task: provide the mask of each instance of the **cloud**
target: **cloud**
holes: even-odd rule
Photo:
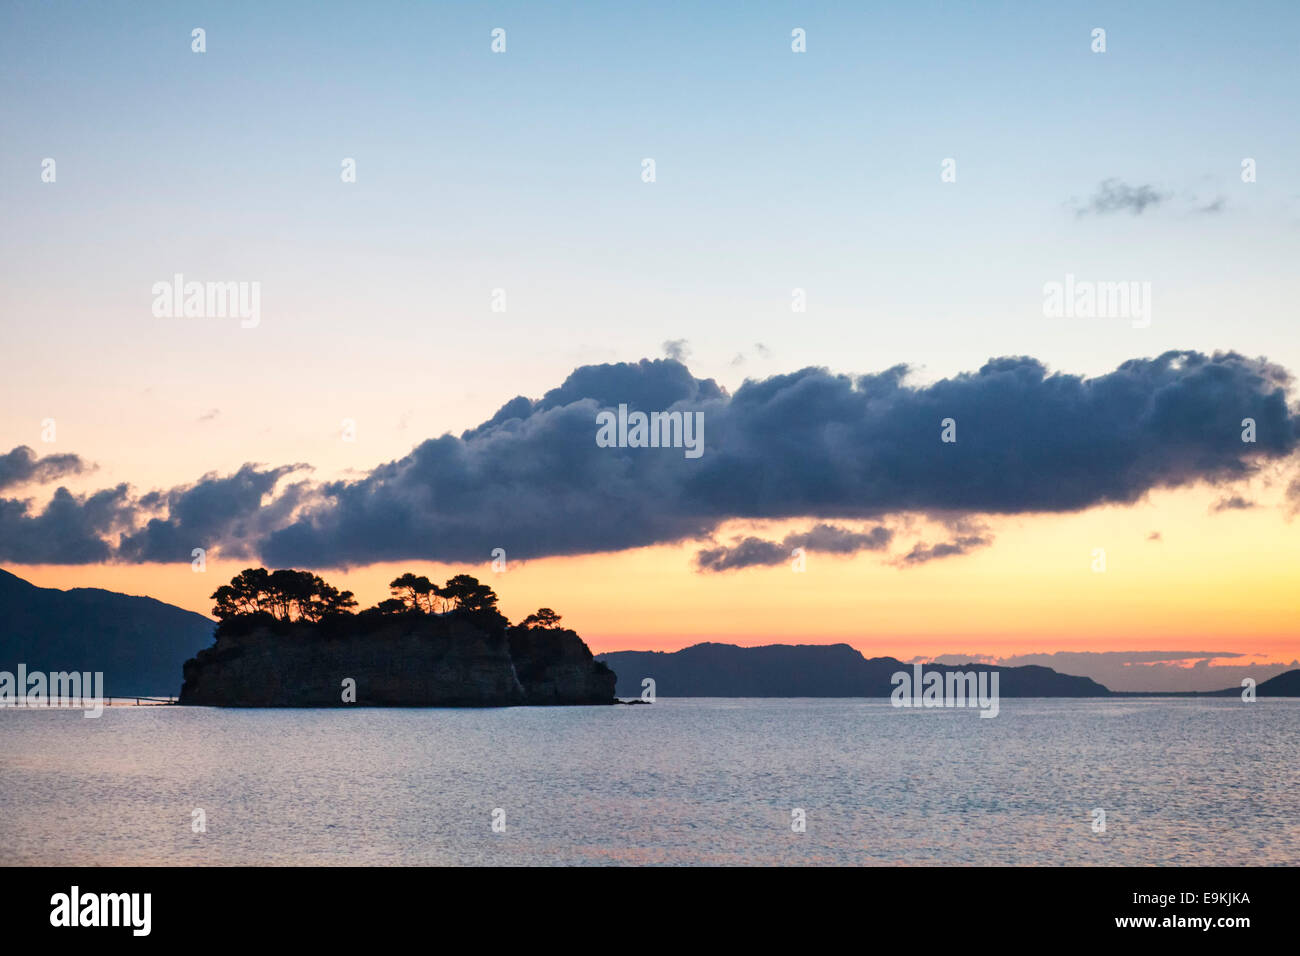
[[[192,549],[217,547],[225,557],[246,557],[256,554],[263,535],[289,518],[306,488],[302,483],[292,485],[273,501],[264,506],[264,500],[274,489],[280,479],[307,466],[296,465],[265,469],[253,464],[246,464],[234,474],[222,477],[210,473],[192,485],[146,495],[138,502],[142,508],[164,508],[168,517],[151,519],[138,531],[121,536],[117,556],[123,560],[140,562],[189,560]]]
[[[24,564],[79,564],[118,561],[141,562],[189,561],[193,547],[218,548],[225,556],[244,557],[255,555],[266,534],[288,522],[308,484],[302,482],[288,486],[267,502],[279,479],[304,467],[300,465],[266,469],[248,463],[235,473],[224,477],[211,474],[190,485],[135,496],[126,483],[88,495],[75,495],[60,486],[45,507],[37,512],[28,501],[0,498],[0,560]],[[150,517],[161,512],[166,517]]]
[[[1101,182],[1096,193],[1092,196],[1084,207],[1078,210],[1077,214],[1081,216],[1091,213],[1101,215],[1126,211],[1134,215],[1140,215],[1149,207],[1155,207],[1171,198],[1171,194],[1160,192],[1150,185],[1131,186],[1116,178],[1110,178]]]
[[[34,513],[29,502],[13,499],[0,499],[0,559],[26,564],[82,564],[103,562],[114,558],[113,549],[105,538],[130,524],[133,512],[126,483],[85,496],[74,495],[65,488],[59,487],[43,510]]]
[[[675,339],[664,342],[662,347],[666,356],[673,361],[684,362],[688,359],[690,353],[689,342],[685,339]]]
[[[402,560],[480,561],[500,546],[515,559],[594,553],[703,539],[728,520],[880,521],[889,515],[974,516],[1076,511],[1098,505],[1134,503],[1154,489],[1242,480],[1295,451],[1298,425],[1286,401],[1292,377],[1278,365],[1232,353],[1169,352],[1155,358],[1133,359],[1096,378],[1050,372],[1032,357],[1004,357],[934,384],[909,385],[905,365],[855,377],[812,368],[745,382],[731,395],[670,359],[580,367],[540,399],[515,397],[475,428],[423,441],[408,453],[353,479],[317,483],[280,481],[301,466],[262,469],[249,465],[225,479],[210,475],[191,485],[135,501],[137,524],[111,553],[119,560],[177,560],[199,546],[257,555],[271,565],[322,567]],[[689,460],[678,449],[596,446],[596,412],[621,404],[634,410],[697,412],[703,416],[703,456]],[[908,563],[915,564],[982,545],[983,534],[953,526],[953,540],[923,546]],[[958,442],[940,441],[942,419],[956,418]],[[1257,441],[1240,441],[1240,421],[1255,418]],[[0,559],[17,560],[7,539],[0,536]]]
[[[907,553],[899,559],[900,566],[916,565],[938,559],[967,554],[971,551],[992,544],[992,538],[982,535],[963,535],[946,542],[930,545],[918,543]]]
[[[1162,535],[1160,531],[1153,531],[1148,534],[1147,539],[1149,541],[1162,541]]]
[[[17,446],[8,453],[0,454],[0,489],[30,483],[45,483],[70,475],[91,471],[95,468],[75,454],[59,454],[40,457],[29,446]]]
[[[695,562],[700,570],[717,572],[755,566],[770,566],[783,563],[790,554],[783,543],[752,537],[747,537],[734,543],[731,548],[721,547],[698,551]]]
[[[1220,512],[1228,510],[1246,510],[1256,507],[1255,503],[1246,499],[1239,495],[1234,495],[1222,498],[1211,508],[1215,512]]]
[[[480,558],[498,545],[525,557],[608,551],[700,537],[733,518],[863,520],[900,512],[995,514],[1079,510],[1096,505],[1134,503],[1152,489],[1246,478],[1265,460],[1293,453],[1297,427],[1285,400],[1291,376],[1275,364],[1230,353],[1169,352],[1157,358],[1131,360],[1099,378],[1049,373],[1036,359],[996,358],[978,370],[924,386],[907,385],[905,366],[863,376],[836,375],[818,367],[746,382],[731,397],[672,360],[584,367],[538,402],[515,398],[484,424],[461,435],[432,439],[359,481],[326,485],[295,523],[269,536],[265,551],[276,563]],[[644,410],[693,410],[703,413],[705,452],[697,461],[658,449],[595,447],[594,413],[621,403]],[[1259,423],[1257,443],[1241,443],[1239,422],[1249,415]],[[916,561],[977,544],[958,540],[917,554]],[[940,421],[957,418],[959,442],[940,442]]]
[[[763,343],[759,342],[754,344],[754,350],[757,356],[762,359],[770,358],[772,352]],[[731,361],[730,365],[733,367],[739,367],[747,362],[747,356],[742,352],[738,352]]]
[[[846,555],[866,550],[882,550],[888,547],[894,532],[883,526],[877,526],[866,532],[859,532],[849,529],[820,522],[805,532],[789,534],[780,542],[750,536],[736,541],[731,547],[721,546],[699,551],[695,557],[698,570],[716,572],[758,566],[771,566],[785,563],[796,547],[811,552]]]

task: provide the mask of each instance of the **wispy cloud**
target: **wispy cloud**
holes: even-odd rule
[[[819,523],[805,532],[788,534],[781,542],[751,536],[739,539],[729,546],[721,546],[699,551],[696,557],[696,565],[700,570],[716,572],[750,567],[779,565],[791,559],[794,549],[801,548],[807,552],[843,555],[853,554],[866,550],[875,551],[887,548],[894,535],[892,530],[883,526],[876,526],[865,532],[823,523]]]
[[[967,554],[974,550],[991,545],[992,538],[985,535],[961,535],[950,540],[931,545],[919,542],[908,552],[899,558],[898,563],[902,566],[922,564],[939,559]]]
[[[1220,498],[1211,509],[1215,512],[1220,512],[1230,510],[1246,510],[1256,507],[1255,503],[1246,499],[1239,495],[1234,495]]]
[[[1077,210],[1079,216],[1090,214],[1104,215],[1119,212],[1128,212],[1134,215],[1138,215],[1169,200],[1173,194],[1159,191],[1153,185],[1145,184],[1136,186],[1130,185],[1116,178],[1110,178],[1101,182],[1097,190],[1090,198],[1085,205]]]

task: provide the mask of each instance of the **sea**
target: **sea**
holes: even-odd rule
[[[224,709],[171,706],[113,706],[95,720],[69,710],[0,708],[0,865],[92,865],[1293,865],[1300,864],[1300,700],[1153,698],[1093,699],[1004,699],[992,720],[973,709],[901,709],[882,699],[661,699],[643,706],[470,709]]]

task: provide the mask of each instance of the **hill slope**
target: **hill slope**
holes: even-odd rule
[[[1300,668],[1281,673],[1267,680],[1260,682],[1256,687],[1256,697],[1300,697]],[[1211,692],[1202,692],[1196,696],[1239,697],[1243,692],[1242,687],[1238,686]]]
[[[30,671],[103,671],[106,696],[175,696],[180,690],[183,662],[213,642],[214,622],[203,616],[150,598],[131,596],[100,589],[82,588],[63,590],[39,587],[0,569],[0,670],[12,671],[22,662]]]

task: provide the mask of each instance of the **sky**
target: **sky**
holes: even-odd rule
[[[1300,157],[1295,58],[1300,12],[1292,3],[914,3],[887,9],[853,4],[194,4],[149,10],[134,4],[5,3],[0,22],[0,457],[0,565],[46,587],[112,587],[207,612],[212,590],[247,565],[282,557],[378,601],[397,572],[480,573],[513,618],[551,605],[597,650],[678,648],[697,641],[850,643],[869,655],[1011,658],[1056,654],[1116,689],[1230,686],[1241,674],[1267,676],[1300,658],[1294,440]],[[592,412],[626,402],[704,411],[705,453],[695,462],[670,449],[597,449]],[[187,281],[259,283],[259,318],[157,316],[155,285],[179,274]],[[1067,278],[1149,289],[1145,316],[1046,316],[1044,286]],[[1257,444],[1238,440],[1244,406],[1262,423]],[[952,414],[958,441],[940,443],[940,419]],[[208,549],[205,571],[192,570],[191,547]]]

